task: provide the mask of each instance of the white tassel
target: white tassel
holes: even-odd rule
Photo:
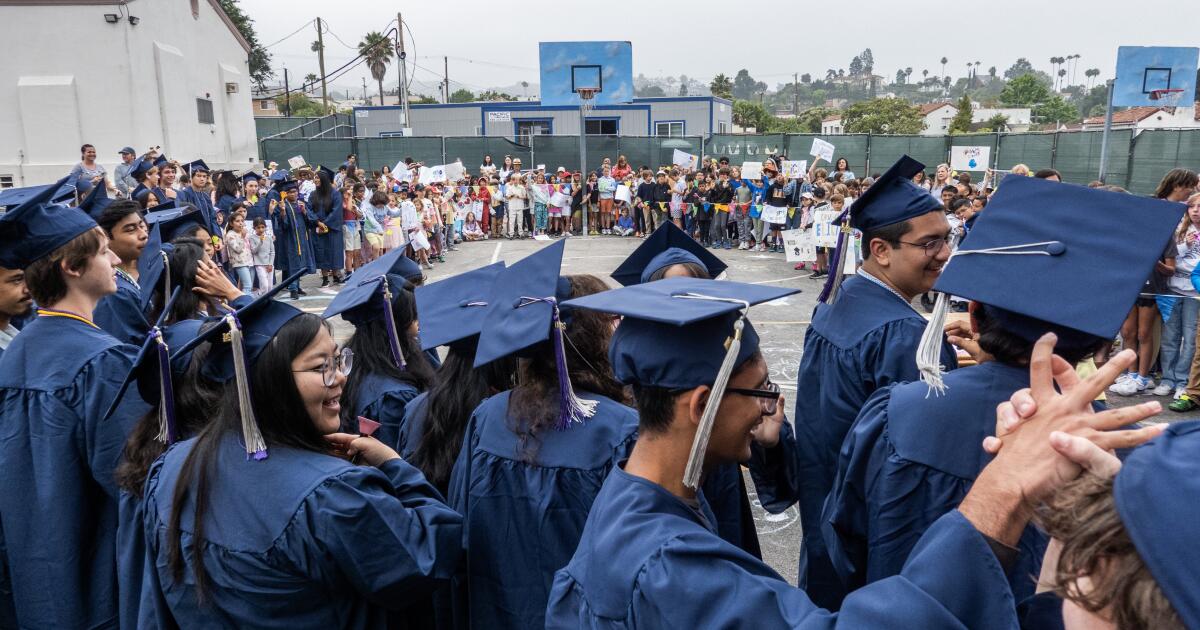
[[[943,395],[946,388],[943,377],[945,373],[944,367],[941,363],[941,352],[943,340],[943,332],[949,304],[949,296],[945,293],[938,293],[934,308],[917,349],[916,360],[921,379],[928,387],[927,398],[930,394]]]
[[[163,274],[164,294],[163,300],[169,300],[171,295],[170,264],[170,259],[167,252],[160,251],[160,254],[163,260],[164,266]]]
[[[242,332],[233,314],[228,314],[225,319],[230,329],[231,350],[233,357],[235,376],[242,426],[243,437],[248,458],[259,460],[267,459],[267,447],[264,439],[257,425],[249,389],[248,373],[243,344]]]
[[[735,322],[733,336],[728,342],[727,351],[713,385],[693,441],[683,480],[685,486],[694,489],[699,489],[704,459],[716,415],[740,350],[742,335],[744,327],[744,318],[740,318]]]

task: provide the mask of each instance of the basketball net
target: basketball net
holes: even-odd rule
[[[1178,105],[1185,90],[1176,88],[1177,89],[1171,89],[1153,90],[1149,92],[1149,98],[1156,102],[1157,106],[1171,109],[1173,111]]]
[[[585,116],[586,115],[592,112],[593,106],[593,100],[596,90],[587,88],[579,88],[578,93],[581,104],[581,108]]]

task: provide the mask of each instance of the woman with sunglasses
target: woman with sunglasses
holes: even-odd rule
[[[221,323],[174,352],[177,356],[208,342],[201,373],[224,387],[216,415],[198,435],[175,445],[149,469],[142,505],[147,542],[147,574],[143,588],[143,610],[152,610],[157,624],[184,627],[243,627],[260,626],[374,628],[405,619],[403,609],[426,598],[452,571],[460,555],[461,517],[442,503],[440,495],[389,447],[371,437],[340,433],[340,399],[354,355],[337,348],[326,321],[265,297],[222,319]]]

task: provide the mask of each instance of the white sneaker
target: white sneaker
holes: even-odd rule
[[[743,251],[748,249],[748,244],[745,242],[741,242],[738,247],[738,250],[743,250]]]
[[[1174,400],[1179,400],[1186,392],[1186,387],[1177,387],[1174,392],[1173,397]]]
[[[1170,383],[1163,381],[1156,386],[1152,391],[1152,395],[1157,396],[1165,396],[1172,395],[1173,392],[1178,391]]]
[[[1117,392],[1119,386],[1130,379],[1130,378],[1136,374],[1132,372],[1125,372],[1118,376],[1115,380],[1112,385],[1109,386],[1108,391],[1115,393]]]
[[[1148,385],[1148,379],[1143,379],[1136,375],[1132,375],[1131,377],[1110,387],[1109,391],[1117,395],[1124,396],[1133,396],[1145,391]]]

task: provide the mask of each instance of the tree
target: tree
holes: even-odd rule
[[[289,98],[281,95],[274,99],[280,112],[286,106],[290,107],[290,115],[297,117],[320,117],[334,113],[334,109],[331,105],[327,111],[320,101],[311,99],[306,95],[301,93],[293,92]]]
[[[686,82],[681,82],[679,90],[679,96],[684,97],[688,96],[688,86]]]
[[[764,106],[755,101],[745,100],[735,100],[732,113],[732,116],[734,124],[744,128],[752,127],[756,130],[765,130],[770,124],[773,117]]]
[[[219,0],[219,4],[222,10],[233,23],[241,35],[250,45],[251,49],[248,56],[248,66],[250,78],[260,90],[264,88],[265,82],[275,75],[271,67],[271,55],[258,41],[253,21],[241,9],[238,5],[238,0]]]
[[[1055,94],[1043,102],[1033,107],[1032,114],[1034,120],[1045,124],[1054,123],[1067,123],[1076,122],[1079,118],[1079,112],[1077,108],[1066,101],[1059,95]]]
[[[801,83],[806,84],[811,83],[812,79],[811,75],[807,73],[803,73],[805,74],[801,74],[800,79]]]
[[[837,72],[833,69],[828,69],[826,75],[826,81],[831,80],[837,77]]]
[[[940,59],[940,62],[942,66],[942,76],[946,76],[946,71],[945,69],[948,62],[948,58],[944,56]]]
[[[984,124],[988,131],[997,132],[1001,132],[1006,130],[1008,121],[1008,116],[1001,114],[996,114],[987,120]]]
[[[905,79],[905,83],[907,83],[909,79],[909,78],[913,72],[913,68],[911,67],[907,67],[904,69]]]
[[[413,104],[436,104],[440,101],[432,97],[421,94],[417,94],[415,100],[409,101]]]
[[[867,48],[859,55],[862,62],[862,69],[863,73],[869,75],[873,73],[874,65],[873,53],[870,48]]]
[[[635,95],[643,98],[662,97],[666,96],[665,92],[662,87],[655,85],[648,85],[641,89],[635,89]]]
[[[380,104],[384,105],[384,97],[383,82],[388,66],[393,54],[392,45],[392,40],[379,31],[373,31],[366,34],[358,46],[358,52],[365,60],[372,76],[378,83]]]
[[[951,121],[948,131],[952,134],[969,132],[972,123],[973,113],[972,104],[969,96],[965,92],[956,105],[958,111]]]
[[[529,85],[528,81],[527,81],[522,80],[520,84],[521,84],[523,93],[522,95],[524,98],[528,98],[527,90],[528,90]]]
[[[479,94],[477,101],[516,101],[517,98],[506,93],[494,91],[495,90],[489,90]]]
[[[449,103],[464,103],[476,101],[475,95],[469,89],[461,88],[452,93],[449,98]]]
[[[1081,96],[1073,100],[1072,104],[1076,106],[1081,116],[1088,117],[1093,116],[1092,112],[1098,108],[1101,116],[1103,115],[1107,102],[1107,86],[1102,84],[1093,87],[1084,92]]]
[[[710,83],[710,92],[715,96],[727,99],[732,99],[733,82],[725,75],[720,72]]]
[[[898,69],[896,73],[895,80],[895,84],[904,84],[906,77],[905,73],[903,69]]]
[[[734,99],[748,99],[752,98],[760,92],[765,91],[767,87],[765,83],[755,81],[746,69],[741,69],[733,79],[732,88],[732,95]]]
[[[838,110],[822,107],[814,107],[800,114],[795,118],[790,120],[794,123],[794,130],[790,129],[785,131],[789,133],[820,133],[822,124],[824,118],[831,114],[837,113]],[[783,129],[770,128],[768,132],[785,132]]]
[[[1021,74],[1007,83],[1000,95],[1000,101],[1006,106],[1013,107],[1032,106],[1045,101],[1050,97],[1049,86],[1033,74]]]
[[[903,99],[895,98],[879,98],[852,104],[845,112],[843,120],[845,128],[848,133],[899,134],[918,134],[924,129],[924,122],[919,109]]]
[[[1027,58],[1021,57],[1003,73],[1006,80],[1011,80],[1026,74],[1030,74],[1036,71]]]
[[[1091,89],[1094,79],[1099,76],[1101,70],[1095,68],[1085,70],[1085,77],[1088,79],[1087,86],[1089,90]]]
[[[857,76],[863,74],[863,64],[861,58],[858,56],[854,56],[851,61],[849,67],[849,71],[852,76]]]
[[[309,87],[304,91],[313,90],[320,79],[315,73],[308,73],[304,79],[304,83]]]

